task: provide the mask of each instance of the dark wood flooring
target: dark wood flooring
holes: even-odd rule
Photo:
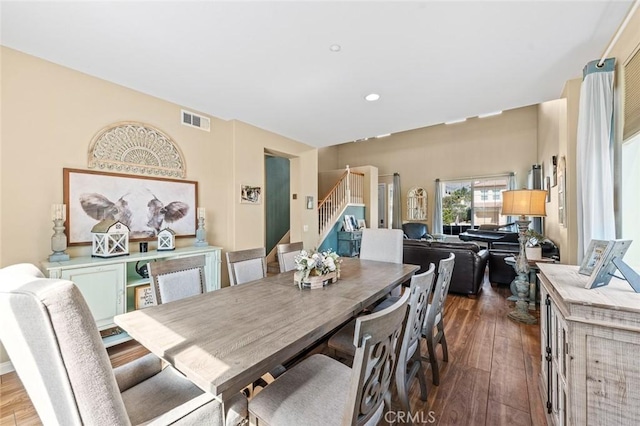
[[[449,350],[449,363],[441,363],[440,386],[432,386],[430,372],[427,367],[429,396],[426,402],[420,401],[417,381],[411,388],[412,415],[417,424],[452,425],[519,426],[523,425],[541,426],[547,424],[538,387],[540,364],[539,326],[515,323],[507,318],[507,314],[512,308],[513,303],[505,301],[510,294],[507,287],[491,285],[486,279],[482,291],[475,299],[453,294],[448,296],[445,311],[445,333]],[[15,372],[0,376],[0,426],[17,425],[37,425],[41,423]],[[133,341],[108,349],[113,366],[121,365],[144,354],[146,350]]]

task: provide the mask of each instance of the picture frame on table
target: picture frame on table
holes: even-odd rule
[[[606,248],[595,265],[588,281],[585,286],[585,288],[590,289],[598,288],[608,285],[615,272],[618,268],[613,261],[614,259],[618,259],[622,260],[632,241],[630,240],[609,240]]]
[[[344,230],[348,232],[352,232],[358,229],[358,225],[354,215],[345,215],[343,219],[343,224]]]
[[[364,219],[358,219],[357,221],[358,225],[358,229],[362,229],[366,228],[366,220]]]
[[[605,252],[609,244],[609,240],[594,240],[596,239],[590,241],[589,245],[585,253],[578,272],[581,274],[590,276],[593,273],[594,269]]]
[[[151,306],[155,306],[151,285],[141,285],[134,288],[134,305],[136,310],[145,308]]]
[[[169,227],[175,232],[176,237],[195,237],[197,225],[196,215],[198,182],[194,181],[102,172],[98,171],[63,168],[63,198],[67,208],[66,232],[69,246],[92,244],[92,228],[104,219],[120,221],[130,229],[129,241],[149,241],[155,239],[160,230]]]

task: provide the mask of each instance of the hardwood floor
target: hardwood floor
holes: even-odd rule
[[[443,363],[440,357],[440,386],[432,386],[430,373],[427,366],[427,375],[429,394],[427,402],[420,401],[417,381],[412,387],[411,396],[412,415],[416,424],[453,425],[517,426],[524,425],[541,426],[546,424],[542,401],[538,388],[540,360],[539,326],[514,323],[506,317],[514,304],[505,300],[511,293],[507,287],[491,285],[485,278],[482,292],[475,298],[449,294],[445,309],[445,330],[449,353],[449,363]],[[17,425],[37,425],[41,423],[15,372],[0,376],[0,426]],[[108,350],[113,366],[121,365],[147,352],[133,341]],[[394,414],[386,420],[400,419],[400,414]]]

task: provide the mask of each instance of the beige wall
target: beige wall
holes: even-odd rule
[[[338,164],[338,145],[333,145],[335,146],[331,146],[318,149],[318,171],[327,171],[337,169],[341,167]],[[323,192],[319,192],[321,197]]]
[[[538,163],[543,165],[544,177],[550,177],[551,185],[550,191],[551,195],[550,200],[546,205],[547,216],[545,219],[544,234],[558,245],[561,255],[561,261],[565,263],[565,254],[568,253],[567,227],[559,224],[558,205],[558,185],[553,186],[553,172],[552,157],[557,156],[558,162],[563,155],[566,159],[567,152],[566,99],[560,99],[547,102],[538,105]]]
[[[258,184],[264,188],[265,175],[264,164],[265,150],[291,159],[291,194],[297,194],[297,200],[290,199],[291,219],[290,241],[303,241],[305,247],[315,247],[317,239],[318,220],[317,209],[307,210],[305,204],[305,196],[313,196],[317,201],[318,191],[317,149],[238,121],[234,121],[233,167],[234,171],[233,191],[229,200],[231,208],[230,221],[235,225],[230,227],[234,231],[228,245],[235,250],[264,246],[265,228],[264,203],[257,205],[242,204],[238,203],[240,184]],[[308,231],[304,231],[306,225]]]
[[[355,142],[338,145],[338,163],[335,167],[370,165],[377,167],[382,181],[386,175],[398,172],[401,178],[403,222],[406,220],[406,193],[411,187],[420,186],[428,191],[428,222],[431,228],[433,213],[435,179],[439,178],[443,180],[515,171],[520,186],[525,186],[528,171],[537,159],[537,106],[532,106],[506,111],[502,115],[480,119],[476,117],[465,122],[451,125],[439,125],[398,133],[386,138],[369,140],[364,142]],[[331,164],[332,152],[322,152],[326,163]]]
[[[104,127],[119,121],[139,121],[159,128],[175,141],[184,154],[187,174],[185,179],[198,181],[198,205],[207,209],[207,239],[209,243],[230,250],[264,245],[264,227],[263,204],[256,206],[239,203],[239,183],[249,183],[264,186],[264,149],[280,152],[292,158],[292,191],[317,197],[317,149],[237,121],[230,122],[211,117],[211,133],[180,125],[180,106],[4,47],[0,51],[2,81],[0,151],[0,266],[21,262],[39,264],[51,253],[50,240],[53,231],[50,216],[50,204],[63,202],[62,171],[64,167],[86,169],[88,148],[93,136]],[[302,232],[302,225],[307,223],[312,231],[318,228],[315,210],[303,210],[303,196],[292,203],[292,238],[313,241],[312,237]],[[90,246],[68,248],[70,256],[90,255]],[[177,246],[192,245],[193,238],[177,240]],[[222,285],[229,283],[225,266],[222,270]],[[0,364],[8,359],[0,347]]]

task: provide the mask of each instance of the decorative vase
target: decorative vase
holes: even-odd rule
[[[297,273],[294,274],[294,281],[298,286],[300,288],[318,289],[337,281],[337,274],[335,271],[322,275],[317,275],[311,276],[311,275],[306,278],[302,278],[302,275]]]

